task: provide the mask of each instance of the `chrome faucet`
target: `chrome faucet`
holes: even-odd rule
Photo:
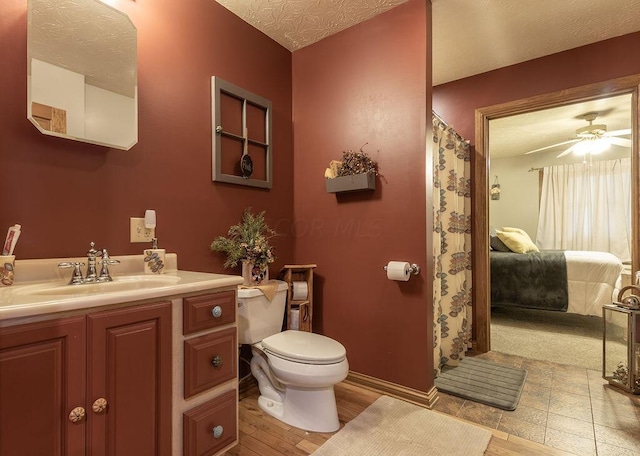
[[[95,249],[95,243],[90,241],[90,248],[87,254],[87,271],[85,276],[84,283],[92,283],[98,281],[98,277],[96,267],[96,258],[99,251]]]
[[[99,250],[95,249],[95,243],[90,241],[90,248],[87,254],[87,270],[85,278],[82,274],[81,267],[86,263],[80,262],[62,262],[58,264],[58,268],[73,268],[72,276],[68,285],[76,285],[90,283],[105,282],[109,282],[113,280],[109,272],[108,266],[121,263],[115,259],[111,259],[106,249]],[[98,253],[102,253],[101,270],[99,275],[97,274],[96,263]]]

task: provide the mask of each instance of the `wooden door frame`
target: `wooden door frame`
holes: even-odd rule
[[[640,203],[640,185],[639,181],[640,157],[639,125],[640,113],[639,97],[640,85],[640,74],[625,77],[500,104],[476,109],[475,114],[475,153],[473,162],[472,215],[473,309],[475,333],[475,348],[482,353],[490,350],[490,274],[489,251],[489,149],[489,124],[490,120],[533,111],[611,96],[626,94],[632,94],[632,176],[632,209],[632,230],[633,235],[632,256],[632,278],[640,266],[640,212],[637,208]]]

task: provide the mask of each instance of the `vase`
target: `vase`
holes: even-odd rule
[[[256,286],[267,283],[269,279],[269,273],[268,266],[264,266],[262,267],[256,266],[255,262],[248,260],[242,260],[242,268],[243,286]]]

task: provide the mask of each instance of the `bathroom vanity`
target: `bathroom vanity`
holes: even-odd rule
[[[58,271],[57,263],[73,259],[25,260],[16,262],[16,281],[13,287],[0,287],[0,454],[181,455],[220,454],[235,445],[238,439],[237,406],[238,399],[236,297],[242,278],[238,276],[179,271],[175,254],[167,254],[167,274],[143,275],[141,255],[118,257],[122,263],[112,270],[113,282],[101,284],[67,285],[69,271]]]

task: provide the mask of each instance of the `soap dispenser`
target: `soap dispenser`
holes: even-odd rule
[[[152,238],[152,245],[151,249],[147,249],[143,251],[144,257],[144,270],[146,274],[157,274],[164,273],[165,249],[158,249],[158,242],[157,238]]]

